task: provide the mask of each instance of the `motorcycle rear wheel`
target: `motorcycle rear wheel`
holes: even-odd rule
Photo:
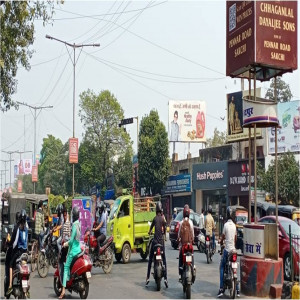
[[[39,251],[37,262],[37,269],[38,273],[41,278],[45,278],[47,276],[49,269],[49,263],[47,258],[44,253],[40,252]]]
[[[61,283],[60,285],[59,279],[58,277],[54,277],[54,283],[53,283],[55,294],[58,296],[60,296],[62,288]]]
[[[236,283],[237,279],[235,278],[230,279],[232,280],[232,285],[230,291],[230,297],[231,299],[235,299],[236,291]]]
[[[157,291],[160,291],[161,287],[161,278],[159,279],[157,279],[156,282],[157,287]]]
[[[187,299],[191,299],[191,284],[187,284],[186,289],[186,297]]]
[[[207,264],[209,264],[209,259],[210,253],[209,249],[206,249],[206,252]]]
[[[80,298],[83,299],[87,299],[89,291],[89,285],[88,281],[85,280],[85,288],[84,290],[79,292]]]
[[[103,271],[107,274],[111,272],[113,264],[113,253],[111,249],[109,249],[111,248],[107,249],[107,253],[105,254],[107,258],[107,259],[102,267]]]

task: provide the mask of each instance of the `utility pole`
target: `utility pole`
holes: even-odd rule
[[[4,170],[8,170],[6,167],[7,162],[9,162],[9,160],[0,160],[0,161],[4,162]],[[6,187],[6,174],[5,172],[4,183],[4,187]]]
[[[11,155],[14,153],[18,153],[18,151],[3,151],[3,150],[1,151],[10,155],[10,159],[7,161],[6,162],[10,162],[10,183],[9,187],[11,187],[11,161],[14,161],[11,159]],[[6,163],[5,164],[5,170],[6,168]]]
[[[6,178],[6,172],[9,170],[5,169],[4,170],[0,170],[1,182],[1,190],[3,190],[3,186],[2,179],[3,175],[2,175],[4,171],[4,178]],[[5,184],[4,182],[4,188],[5,186],[6,182]],[[4,181],[6,181],[5,179]]]
[[[32,106],[23,102],[23,103],[17,101],[18,104],[29,107],[32,114],[34,118],[34,153],[33,158],[34,162],[33,164],[35,167],[36,163],[36,122],[37,118],[42,110],[42,109],[53,108],[53,106]],[[35,193],[35,181],[34,183],[34,195]],[[37,115],[37,110],[40,110],[38,114]],[[33,112],[32,110],[34,110],[34,114]]]
[[[57,41],[61,43],[65,44],[66,47],[73,65],[73,138],[75,138],[75,74],[76,64],[80,56],[83,47],[90,47],[88,46],[96,47],[100,47],[100,44],[77,44],[73,43],[73,44],[67,42],[48,35],[46,35],[47,40],[48,39]],[[74,187],[75,171],[75,165],[73,162],[72,188],[73,198],[75,193]],[[81,48],[81,50],[76,60],[75,56],[75,52],[76,48]],[[67,47],[68,46],[72,48],[73,48],[73,59]]]

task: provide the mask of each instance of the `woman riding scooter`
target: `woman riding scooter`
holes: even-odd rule
[[[72,261],[75,256],[81,252],[80,244],[80,240],[81,228],[79,221],[79,211],[78,207],[73,207],[72,212],[72,218],[73,222],[71,234],[71,237],[69,241],[64,243],[62,247],[69,247],[67,259],[64,267],[63,286],[61,294],[59,298],[60,299],[64,298],[65,294],[65,290],[67,281],[69,280],[70,272],[70,266]]]

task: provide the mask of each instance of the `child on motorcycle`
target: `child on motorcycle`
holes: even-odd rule
[[[25,209],[22,209],[20,214],[19,217],[19,224],[15,239],[12,246],[13,248],[12,253],[12,257],[10,262],[9,277],[9,287],[7,293],[7,297],[11,294],[13,289],[12,288],[13,268],[15,268],[17,258],[21,256],[21,254],[27,252],[28,234],[28,228],[26,222],[26,217],[27,217]]]
[[[73,258],[81,252],[80,244],[80,240],[81,228],[79,221],[79,211],[78,207],[73,207],[72,212],[72,217],[73,223],[72,228],[71,237],[69,241],[64,243],[62,247],[69,247],[68,253],[67,260],[64,267],[63,284],[62,290],[61,294],[59,298],[60,299],[64,298],[65,294],[65,290],[67,281],[69,280],[70,274],[70,266],[73,259]]]

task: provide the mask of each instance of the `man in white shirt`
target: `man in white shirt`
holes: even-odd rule
[[[204,234],[205,234],[204,223],[205,225],[204,211],[203,207],[200,215],[200,221],[199,225],[200,231]]]
[[[221,238],[220,243],[222,246],[225,238],[225,247],[223,253],[223,254],[220,265],[220,288],[217,297],[219,297],[223,296],[224,292],[223,283],[224,271],[229,252],[235,249],[236,237],[236,226],[233,221],[232,210],[231,206],[227,207],[227,221],[224,226],[223,231]],[[236,287],[237,297],[240,297],[239,283],[238,282]]]

